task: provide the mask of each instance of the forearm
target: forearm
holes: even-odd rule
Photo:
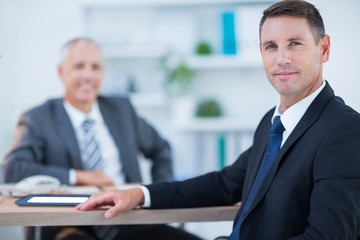
[[[5,160],[5,182],[17,182],[27,177],[34,175],[49,175],[59,179],[62,184],[69,184],[69,169],[53,166],[46,166],[42,164],[31,161],[26,161],[22,158],[18,158],[15,156],[11,156]]]
[[[75,185],[93,186],[97,186],[101,188],[108,187],[114,187],[115,185],[112,180],[107,177],[102,171],[90,171],[76,170],[75,172],[76,176],[76,180]]]
[[[170,154],[166,154],[166,156],[163,155],[155,158],[152,163],[151,172],[153,182],[157,182],[172,181],[174,180],[173,171],[173,163]]]

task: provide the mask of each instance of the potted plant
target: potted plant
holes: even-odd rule
[[[183,60],[173,54],[166,54],[161,60],[161,65],[165,73],[164,85],[164,89],[167,96],[170,100],[169,102],[172,115],[173,123],[177,125],[181,125],[187,123],[193,116],[194,106],[194,102],[193,97],[189,95],[189,91],[194,79],[194,71],[190,68],[187,65]]]
[[[195,53],[200,56],[207,56],[212,54],[212,50],[210,44],[205,41],[200,41],[197,45],[195,49]]]
[[[222,109],[220,105],[216,99],[211,98],[203,100],[199,103],[196,109],[195,115],[197,116],[195,117],[202,117],[200,118],[207,117],[218,117],[223,115]]]
[[[161,65],[165,73],[164,88],[167,95],[171,97],[176,96],[186,95],[189,90],[194,78],[194,73],[192,69],[190,69],[184,61],[178,57],[172,54],[167,54],[161,58]]]

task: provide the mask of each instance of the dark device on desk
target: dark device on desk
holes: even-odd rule
[[[86,201],[86,200],[90,198],[91,195],[85,194],[30,194],[26,196],[21,198],[14,202],[19,206],[75,206]]]

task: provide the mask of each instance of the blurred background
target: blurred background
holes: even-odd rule
[[[87,36],[99,41],[103,49],[106,63],[106,74],[102,90],[103,95],[128,95],[139,113],[155,126],[171,142],[174,152],[174,165],[176,178],[180,180],[220,168],[233,162],[239,153],[250,145],[253,131],[263,114],[277,103],[277,95],[268,82],[262,68],[258,44],[258,25],[263,9],[276,1],[243,0],[31,0],[0,0],[0,113],[0,152],[1,160],[13,141],[17,119],[23,111],[50,98],[63,95],[63,87],[56,74],[56,70],[62,45],[72,37]],[[329,62],[325,64],[324,78],[328,80],[337,94],[356,110],[360,112],[360,100],[359,96],[360,82],[354,74],[359,67],[360,50],[356,45],[360,40],[360,32],[357,25],[360,21],[360,2],[356,0],[335,0],[330,3],[325,0],[309,0],[317,6],[323,17],[327,32],[331,37],[331,52]],[[231,222],[186,224],[186,228],[208,239],[230,232]],[[5,240],[8,233],[14,234],[13,228],[0,228],[0,238]]]

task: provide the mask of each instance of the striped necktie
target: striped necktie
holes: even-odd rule
[[[93,128],[94,124],[94,120],[90,119],[86,119],[83,123],[82,125],[83,135],[83,141],[80,146],[82,159],[84,166],[85,170],[99,170],[103,168],[102,158],[101,155],[99,145],[95,137],[95,133]]]
[[[103,164],[99,146],[98,142],[96,141],[94,129],[93,130],[94,124],[94,120],[90,119],[86,119],[82,124],[83,136],[83,141],[81,147],[81,154],[83,163],[86,170],[100,170],[103,168]],[[100,225],[102,226],[93,226],[95,235],[100,239],[110,239],[108,240],[114,239],[118,232],[117,226],[106,226]]]
[[[262,162],[248,196],[244,204],[244,206],[235,226],[228,240],[239,240],[241,239],[240,235],[240,231],[241,225],[252,204],[255,197],[273,162],[276,156],[280,149],[281,145],[283,132],[285,129],[282,123],[281,124],[280,116],[275,116],[270,132],[269,140],[267,148]]]

